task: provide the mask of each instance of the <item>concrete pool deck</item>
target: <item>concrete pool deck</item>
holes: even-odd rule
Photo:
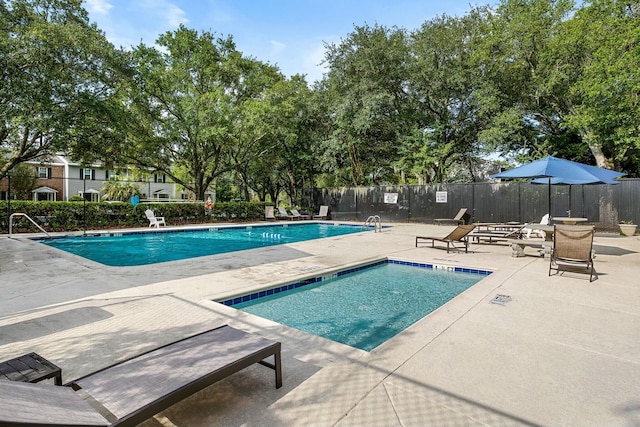
[[[590,283],[586,274],[570,273],[548,277],[548,262],[529,249],[525,258],[513,258],[507,244],[471,244],[469,254],[415,246],[415,235],[443,235],[452,227],[417,224],[396,224],[380,233],[370,232],[141,267],[107,267],[22,238],[0,237],[0,361],[34,351],[60,365],[65,382],[142,351],[225,323],[282,342],[284,387],[274,388],[272,371],[256,364],[202,391],[145,422],[143,426],[364,426],[529,425],[632,426],[640,423],[640,237],[595,234],[597,280]],[[364,352],[211,302],[231,295],[318,274],[380,257],[493,270],[493,274],[372,352]],[[498,293],[512,298],[504,305],[490,303]]]

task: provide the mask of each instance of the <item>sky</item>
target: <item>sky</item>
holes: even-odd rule
[[[277,66],[284,75],[305,74],[308,84],[320,79],[326,70],[322,64],[325,43],[339,43],[341,39],[346,39],[356,26],[380,24],[389,27],[395,26],[409,30],[417,30],[424,22],[444,14],[451,16],[463,16],[475,5],[497,4],[493,0],[443,0],[439,1],[429,0],[84,0],[83,5],[89,13],[89,17],[116,47],[128,48],[140,44],[153,45],[160,34],[176,30],[181,23],[188,28],[213,33],[219,36],[232,36],[237,50],[250,57]]]

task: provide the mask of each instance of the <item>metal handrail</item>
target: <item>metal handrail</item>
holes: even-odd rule
[[[12,235],[13,217],[16,216],[24,216],[40,230],[48,236],[46,237],[51,237],[44,229],[26,214],[24,213],[14,213],[10,215],[9,222],[9,237],[13,236]]]
[[[365,227],[370,225],[374,225],[374,230],[377,234],[378,230],[382,231],[382,228],[381,219],[379,215],[372,215],[367,218],[367,219],[364,224]]]

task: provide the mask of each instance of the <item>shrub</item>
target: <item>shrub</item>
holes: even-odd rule
[[[264,219],[264,203],[248,202],[230,202],[216,203],[210,213],[206,212],[203,203],[148,203],[140,204],[135,207],[128,203],[79,202],[53,202],[11,201],[10,205],[5,201],[0,201],[0,232],[8,232],[8,222],[9,214],[19,212],[26,214],[40,225],[47,231],[70,231],[119,228],[144,227],[148,226],[148,221],[144,213],[147,208],[154,211],[155,215],[164,217],[167,225],[177,225],[207,223],[213,223],[223,221],[252,221]],[[26,219],[18,217],[13,222],[13,232],[39,232],[37,228]],[[9,205],[12,212],[8,213]]]

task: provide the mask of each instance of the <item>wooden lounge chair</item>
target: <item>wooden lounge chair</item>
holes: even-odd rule
[[[590,276],[589,281],[593,281],[595,273],[593,262],[593,237],[595,233],[595,226],[559,225],[555,225],[553,237],[554,244],[551,253],[549,271],[549,277],[552,270],[561,271],[571,271],[583,264]]]
[[[224,326],[180,340],[150,351],[77,379],[61,387],[39,383],[35,384],[0,380],[0,426],[16,425],[25,426],[134,426],[200,390],[255,363],[260,363],[275,370],[276,388],[282,387],[281,358],[281,344],[228,326]],[[274,355],[274,364],[268,363],[264,359]]]
[[[326,205],[321,205],[319,211],[318,215],[314,215],[313,214],[312,219],[327,219],[328,215],[328,208],[330,208]]]
[[[449,253],[450,246],[455,248],[454,242],[460,242],[464,244],[466,254],[468,252],[469,240],[468,236],[475,227],[475,225],[459,225],[452,231],[447,235],[443,237],[420,236],[416,236],[416,242],[415,244],[417,248],[419,243],[424,240],[431,240],[432,246],[433,248],[436,240],[447,244],[447,253]]]
[[[162,225],[166,226],[165,220],[164,217],[156,217],[154,213],[151,209],[147,209],[145,212],[146,217],[149,221],[149,227],[155,226],[153,227],[158,228]]]
[[[446,218],[434,219],[434,224],[442,225],[443,224],[456,224],[454,225],[467,224],[470,220],[470,216],[467,212],[468,208],[461,208],[454,218]]]

